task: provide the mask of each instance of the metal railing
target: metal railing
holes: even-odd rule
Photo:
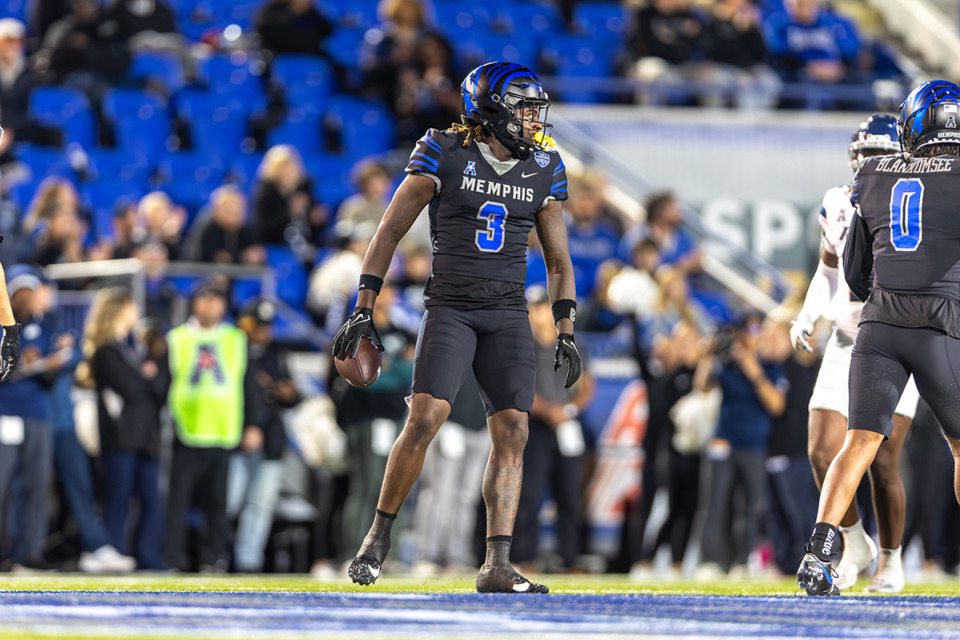
[[[701,241],[711,239],[723,243],[726,249],[723,261],[711,255],[704,255],[702,266],[704,272],[728,291],[749,305],[765,313],[776,307],[791,289],[792,285],[780,271],[745,248],[723,241],[706,224],[695,210],[684,205],[684,223]],[[627,165],[617,156],[560,114],[551,114],[551,119],[563,132],[563,149],[565,161],[572,169],[582,166],[597,166],[603,170],[612,188],[605,194],[608,202],[630,219],[642,223],[643,206],[639,203],[642,198],[658,190],[659,186]],[[762,289],[757,283],[766,285]]]
[[[313,324],[305,319],[277,296],[276,276],[273,270],[267,266],[232,265],[186,262],[172,262],[162,265],[147,264],[136,259],[121,259],[72,263],[54,264],[47,267],[44,272],[49,279],[58,283],[73,280],[87,280],[120,279],[128,286],[141,309],[147,309],[148,285],[151,279],[167,279],[179,276],[195,277],[199,278],[221,276],[233,281],[258,281],[260,286],[260,296],[272,301],[299,338],[319,348],[328,343],[328,336]],[[79,331],[86,315],[86,311],[95,296],[97,288],[88,286],[80,290],[62,289],[58,293],[58,304],[65,327]],[[174,325],[182,322],[188,316],[187,299],[186,295],[179,300],[181,304],[173,310],[171,320]]]

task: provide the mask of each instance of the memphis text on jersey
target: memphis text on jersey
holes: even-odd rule
[[[468,190],[483,194],[505,198],[509,197],[519,201],[534,202],[534,189],[531,187],[523,187],[471,177],[463,175],[460,190]]]

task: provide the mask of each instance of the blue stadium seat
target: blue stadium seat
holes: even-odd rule
[[[245,119],[241,117],[232,117],[221,120],[197,120],[192,123],[191,130],[192,149],[204,153],[214,154],[226,158],[242,152],[244,141],[247,137],[247,127]]]
[[[435,26],[453,39],[458,39],[469,32],[484,31],[489,30],[492,14],[484,3],[457,3],[441,3],[434,6],[434,14]]]
[[[152,92],[126,88],[116,88],[106,93],[103,99],[102,106],[104,117],[113,124],[117,147],[139,153],[154,158],[165,149],[167,140],[171,134],[171,126],[165,103],[161,97]]]
[[[88,172],[91,177],[97,179],[109,179],[123,181],[145,182],[149,176],[151,169],[145,156],[123,150],[98,148],[88,151]]]
[[[257,172],[264,155],[262,152],[240,154],[233,156],[229,168],[229,177],[233,183],[237,184],[242,187],[249,193],[256,181]]]
[[[63,151],[49,147],[22,142],[15,145],[15,156],[31,170],[33,180],[38,181],[49,175],[57,175],[74,179],[75,173]]]
[[[135,81],[159,83],[170,93],[178,90],[185,85],[185,76],[180,57],[173,53],[165,52],[141,51],[134,54],[132,63],[127,73],[128,79]]]
[[[591,2],[576,4],[573,9],[573,27],[581,33],[595,36],[599,35],[611,39],[616,43],[621,43],[626,34],[630,19],[630,11],[625,5],[615,2]]]
[[[538,66],[538,45],[534,40],[517,38],[513,35],[479,31],[459,42],[459,53],[467,67],[472,68],[491,60],[505,60],[523,65],[535,70]]]
[[[198,63],[198,76],[217,94],[228,94],[233,98],[238,98],[245,104],[247,113],[254,113],[264,110],[266,106],[266,95],[263,80],[263,63],[258,60],[252,60],[246,52],[236,51],[226,55],[215,55]]]
[[[379,24],[377,10],[380,3],[379,0],[351,0],[347,2],[337,2],[333,0],[325,0],[322,4],[321,9],[324,14],[335,18],[341,25],[352,28],[370,28]]]
[[[41,123],[58,128],[64,133],[66,143],[76,143],[88,149],[96,145],[97,139],[96,121],[87,96],[78,90],[61,87],[50,86],[35,88],[30,97],[29,110],[32,116]]]
[[[563,19],[555,5],[541,2],[519,2],[509,6],[506,10],[501,9],[496,16],[497,25],[507,32],[516,35],[522,35],[526,38],[531,38],[538,41],[549,35],[563,32],[564,28]]]
[[[28,23],[28,4],[29,0],[4,0],[0,5],[0,18],[4,18],[8,17],[17,19],[24,23]]]
[[[353,28],[339,27],[331,34],[324,43],[324,49],[333,59],[347,69],[357,70],[364,45],[364,37],[367,31],[362,28]]]
[[[333,70],[329,62],[316,56],[290,54],[276,57],[271,66],[271,81],[283,91],[289,105],[304,108],[313,108],[332,94],[335,88],[335,78]]]
[[[319,154],[322,148],[323,134],[320,116],[316,113],[293,108],[288,114],[287,119],[268,133],[266,142],[269,147],[278,144],[289,144],[297,148],[302,156],[313,156]]]
[[[184,206],[192,216],[205,204],[211,192],[223,183],[225,176],[222,160],[216,155],[197,151],[165,154],[158,162],[158,179],[175,202]]]
[[[11,198],[20,208],[23,215],[25,215],[41,181],[42,177],[19,182],[8,188],[8,191]]]
[[[396,125],[394,117],[388,107],[381,102],[345,96],[335,96],[328,105],[325,117],[327,123],[339,132],[341,145],[345,153],[356,158],[382,153],[394,149],[396,142]]]
[[[599,42],[605,38],[580,35],[561,35],[545,40],[542,55],[546,63],[555,70],[554,75],[563,78],[580,78],[585,77],[604,78],[610,76],[612,69],[612,52],[605,49],[604,45]],[[567,101],[576,102],[602,102],[605,96],[602,92],[583,89],[572,89],[568,86],[560,92],[562,98]]]
[[[262,291],[261,282],[257,280],[240,279],[232,282],[231,287],[231,300],[234,306],[238,308],[242,307],[245,303],[255,297],[262,296]]]
[[[97,236],[103,238],[111,236],[113,232],[112,223],[117,203],[122,200],[138,201],[148,190],[146,183],[131,181],[118,181],[107,179],[102,179],[81,185],[81,197],[93,212],[94,229]]]
[[[297,256],[289,247],[269,245],[266,247],[267,253],[267,264],[273,268],[276,280],[277,290],[277,297],[295,309],[303,309],[308,283],[308,275],[306,269]]]

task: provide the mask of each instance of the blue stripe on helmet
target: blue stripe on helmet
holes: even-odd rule
[[[490,85],[490,90],[494,92],[496,83],[505,75],[508,73],[513,72],[523,67],[515,63],[506,62],[504,63],[497,63],[504,65],[492,71],[489,77]],[[502,95],[502,89],[499,93]]]

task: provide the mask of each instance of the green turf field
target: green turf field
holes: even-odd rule
[[[242,592],[248,591],[422,593],[451,593],[474,592],[474,576],[423,578],[384,576],[374,586],[362,587],[350,583],[348,579],[321,581],[298,575],[156,576],[93,577],[76,574],[51,574],[42,576],[5,576],[0,579],[0,590],[42,590],[155,591]],[[794,579],[726,579],[707,582],[688,580],[654,580],[639,582],[623,575],[547,576],[535,576],[549,586],[552,593],[581,594],[667,594],[728,595],[782,595],[799,593]],[[908,579],[903,595],[960,596],[960,579],[935,582],[917,583]],[[869,582],[863,579],[843,596],[864,595],[863,589]]]

